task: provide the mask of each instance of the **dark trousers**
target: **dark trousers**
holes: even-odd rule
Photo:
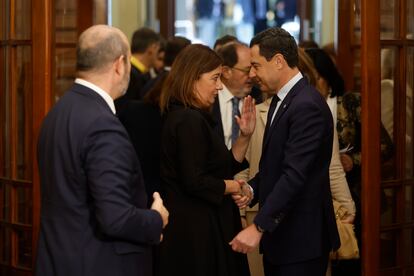
[[[266,276],[325,276],[329,257],[329,253],[325,253],[321,257],[309,260],[303,262],[295,263],[284,265],[274,265],[267,261],[265,257],[263,257],[264,272]]]

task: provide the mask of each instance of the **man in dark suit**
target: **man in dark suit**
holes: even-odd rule
[[[38,161],[41,181],[42,201],[40,231],[36,264],[36,274],[40,276],[60,275],[151,275],[151,245],[159,243],[162,230],[168,222],[168,214],[158,193],[154,193],[154,201],[150,209],[146,208],[147,200],[138,160],[124,128],[116,116],[113,100],[120,96],[127,89],[130,70],[128,41],[123,33],[117,29],[99,24],[88,29],[80,36],[77,51],[77,65],[78,77],[72,87],[51,110],[44,120],[40,133],[38,145]]]
[[[142,99],[148,90],[144,90],[145,85],[149,82],[151,78],[149,72],[150,69],[154,67],[157,61],[159,52],[161,45],[161,36],[151,29],[144,27],[135,31],[132,37],[131,44],[131,69],[129,86],[125,94],[118,98],[115,102],[117,111],[120,112],[130,100],[138,100]]]
[[[297,67],[298,57],[297,47],[294,38],[281,28],[271,28],[257,35],[251,40],[252,62],[251,77],[256,78],[262,90],[274,94],[264,134],[263,149],[258,173],[249,183],[254,190],[254,203],[258,199],[260,208],[253,224],[242,231],[231,242],[233,250],[248,253],[260,243],[263,256],[265,274],[275,276],[293,275],[320,276],[325,275],[330,250],[339,248],[339,240],[334,215],[329,183],[329,167],[332,149],[333,119],[325,100],[302,76]]]

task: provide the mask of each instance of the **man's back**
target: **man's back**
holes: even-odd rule
[[[41,225],[36,269],[37,275],[145,275],[149,244],[158,242],[162,222],[155,211],[146,210],[146,195],[137,158],[125,130],[102,97],[92,90],[76,83],[62,98],[46,117],[41,130],[38,147],[38,158],[41,182],[42,196]]]

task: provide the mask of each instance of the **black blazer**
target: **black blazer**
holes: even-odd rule
[[[254,222],[265,230],[261,243],[261,248],[266,259],[275,265],[280,265],[308,260],[319,257],[333,248],[338,248],[339,241],[333,209],[329,181],[329,167],[331,158],[333,135],[333,120],[328,106],[324,98],[302,78],[291,90],[281,104],[272,124],[266,131],[266,136],[263,141],[263,149],[258,173],[250,183],[255,191],[255,200],[259,200],[260,209]]]
[[[222,121],[221,117],[220,104],[218,96],[217,96],[215,101],[212,107],[211,111],[212,117],[214,121],[213,128],[215,132],[216,132],[223,142],[224,142],[224,134]]]
[[[161,125],[161,116],[159,107],[142,101],[130,101],[118,115],[120,120],[126,129],[140,161],[142,171],[148,198],[152,198],[153,191],[160,191],[160,147]]]
[[[121,111],[126,105],[126,103],[132,100],[140,100],[144,97],[144,93],[143,89],[147,83],[151,79],[149,73],[144,73],[139,70],[135,66],[131,65],[130,77],[129,84],[126,94],[115,100],[115,104],[117,112]]]
[[[41,204],[40,232],[35,273],[40,276],[55,275],[149,275],[151,269],[150,256],[150,245],[158,243],[162,228],[162,217],[155,211],[146,209],[147,200],[138,160],[124,128],[102,97],[95,92],[79,84],[75,84],[52,109],[44,120],[40,133],[38,147],[38,161],[40,174],[42,198]]]
[[[233,175],[248,167],[247,161],[240,163],[235,160],[231,151],[227,149],[223,142],[216,134],[212,128],[213,122],[210,115],[206,112],[195,108],[186,108],[181,104],[177,103],[171,105],[164,118],[161,139],[161,184],[163,188],[165,204],[170,213],[170,221],[164,232],[164,239],[160,246],[160,276],[181,275],[248,276],[249,272],[246,254],[235,253],[228,244],[241,229],[241,224],[239,210],[230,195],[224,195],[225,186],[224,179],[232,179]]]

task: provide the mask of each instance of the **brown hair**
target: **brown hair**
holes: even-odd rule
[[[212,71],[222,64],[221,58],[212,50],[208,47],[200,44],[194,44],[186,47],[177,57],[174,62],[162,89],[160,100],[160,108],[162,112],[166,111],[171,101],[174,100],[181,102],[185,106],[202,107],[197,96],[194,91],[195,82],[199,79],[201,75]]]
[[[315,68],[312,60],[302,48],[298,48],[298,55],[299,57],[298,68],[307,79],[310,84],[318,89],[317,84],[318,74]]]

